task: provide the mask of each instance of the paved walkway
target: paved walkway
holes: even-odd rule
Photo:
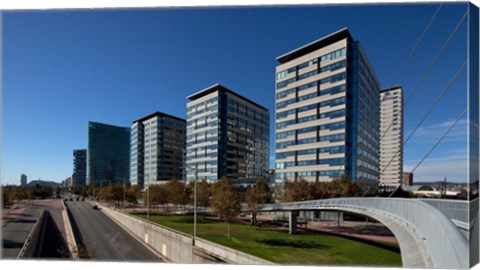
[[[0,257],[11,259],[16,258],[28,237],[33,227],[40,215],[43,209],[48,210],[56,226],[60,232],[63,239],[66,239],[66,235],[64,221],[62,213],[63,207],[61,200],[34,200],[30,201],[25,201],[14,206],[13,209],[2,209],[2,226],[3,248],[3,253]]]
[[[33,205],[19,205],[18,208],[6,213],[5,224],[2,224],[3,251],[2,258],[9,259],[13,259],[17,258],[33,227],[42,212],[43,208],[37,207]]]
[[[344,221],[340,221],[340,225],[339,227],[337,221],[326,220],[320,221],[308,221],[307,228],[308,230],[345,236],[351,238],[356,238],[383,242],[388,243],[399,243],[391,231],[382,224],[374,222]],[[270,220],[271,222],[275,217],[271,215],[259,215],[257,218],[258,221],[266,222],[266,226]],[[298,224],[297,227],[300,232],[305,229],[304,224]],[[240,219],[246,222],[250,223],[250,217],[247,216]],[[285,227],[279,227],[285,230],[288,230],[288,221]]]

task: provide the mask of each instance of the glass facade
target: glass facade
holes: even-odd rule
[[[131,130],[131,157],[130,164],[131,180],[133,185],[138,185],[142,188],[146,185],[174,179],[183,180],[184,176],[186,140],[186,123],[184,119],[179,118],[162,113],[157,112],[133,122]]]
[[[79,150],[74,150],[73,153],[74,159],[73,164],[72,185],[75,187],[81,187],[85,186],[86,182],[86,171],[87,157],[87,151],[86,149],[83,149]]]
[[[102,187],[116,183],[128,183],[129,179],[130,134],[130,128],[125,127],[121,127],[95,122],[88,122],[88,129],[87,168],[87,184],[91,184],[97,187]]]
[[[348,30],[344,29],[324,40],[320,40],[278,58],[280,63],[276,70],[276,151],[276,182],[280,183],[285,179],[294,180],[301,177],[309,181],[329,181],[343,174],[354,181],[378,181],[379,109],[379,83],[359,43],[353,40]]]
[[[269,146],[269,115],[268,110],[219,85],[216,85],[198,94],[189,97],[191,101],[187,105],[187,180],[204,179],[214,182],[224,176],[234,180],[243,180],[257,178],[268,178]]]

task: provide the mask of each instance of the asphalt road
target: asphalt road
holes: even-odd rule
[[[162,261],[161,258],[147,248],[135,238],[127,232],[100,210],[94,210],[91,204],[85,201],[68,201],[67,204],[74,218],[81,236],[91,259],[99,261],[133,261],[137,262],[141,261],[146,262]]]

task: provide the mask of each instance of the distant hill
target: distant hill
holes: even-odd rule
[[[37,183],[39,186],[48,187],[52,187],[61,186],[61,184],[56,182],[50,181],[38,180],[34,180],[27,183],[27,188],[29,188],[36,187]]]

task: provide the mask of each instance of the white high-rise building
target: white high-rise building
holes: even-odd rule
[[[380,121],[380,185],[394,187],[396,187],[402,184],[403,168],[403,90],[401,86],[394,86],[380,91],[381,100]]]
[[[24,174],[22,174],[21,177],[21,185],[22,187],[26,187],[27,183],[27,176]]]

